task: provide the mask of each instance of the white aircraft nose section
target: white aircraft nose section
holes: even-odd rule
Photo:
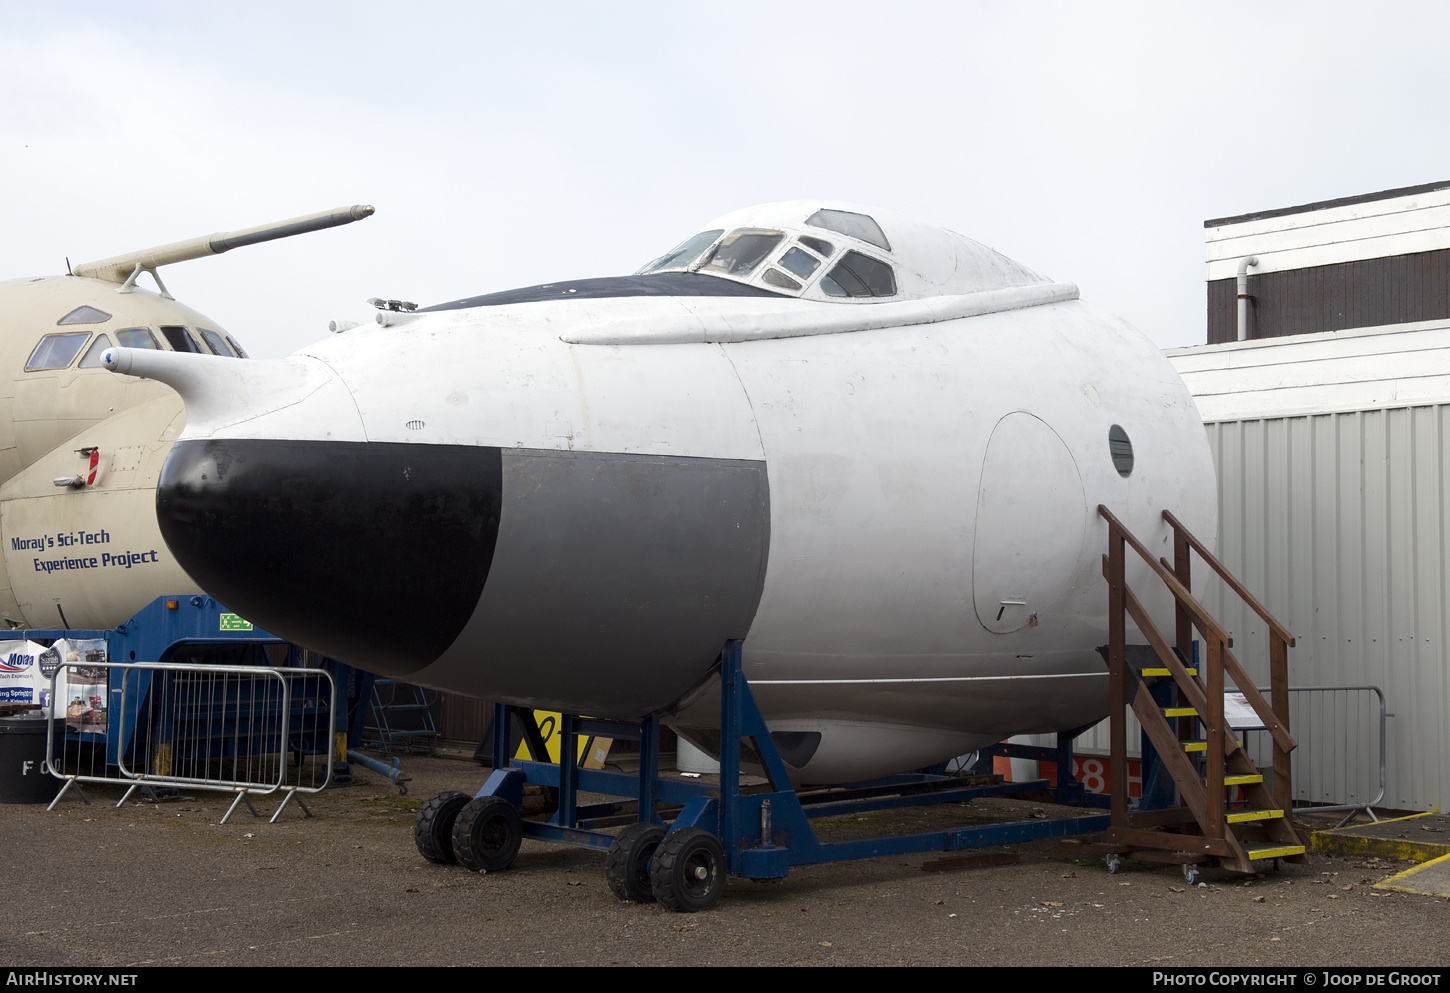
[[[187,424],[182,439],[234,437],[237,426],[247,424],[247,437],[264,436],[288,440],[326,440],[367,441],[363,425],[349,390],[326,363],[311,357],[295,356],[280,360],[242,359],[148,349],[112,347],[102,354],[103,366],[116,373],[161,381],[179,392],[187,407]]]

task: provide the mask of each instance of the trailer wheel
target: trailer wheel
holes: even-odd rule
[[[701,828],[685,827],[667,834],[656,851],[650,871],[653,895],[660,904],[673,911],[694,912],[710,908],[720,897],[724,888],[727,869],[724,848],[713,835]]]
[[[522,838],[522,824],[519,812],[512,803],[498,796],[485,796],[469,800],[459,813],[453,827],[452,848],[459,862],[473,871],[494,871],[506,868],[512,863],[518,852]]]
[[[436,795],[426,802],[417,815],[414,830],[415,845],[424,858],[436,864],[450,864],[458,861],[453,849],[452,834],[457,816],[470,799],[466,794],[455,791],[448,791]]]
[[[605,861],[605,876],[610,889],[619,899],[639,903],[653,902],[655,898],[652,887],[650,868],[651,861],[665,835],[665,828],[649,823],[636,823],[619,832],[612,843]]]

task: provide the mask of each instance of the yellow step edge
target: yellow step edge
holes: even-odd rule
[[[1223,780],[1223,785],[1228,786],[1235,786],[1255,784],[1261,784],[1264,780],[1262,775],[1239,775],[1225,776]]]
[[[1288,857],[1305,854],[1306,848],[1301,845],[1283,846],[1245,849],[1247,856],[1252,860],[1259,860]]]
[[[1184,742],[1184,748],[1185,752],[1201,752],[1206,751],[1207,746],[1207,742]],[[1242,741],[1236,740],[1236,744],[1242,748]],[[1228,777],[1226,777],[1225,784],[1228,785]]]
[[[1140,671],[1144,677],[1163,676],[1167,676],[1171,675],[1170,671],[1166,668],[1145,668]],[[1196,676],[1197,672],[1196,668],[1188,668],[1186,671],[1189,676]]]
[[[1195,708],[1187,707],[1189,708],[1166,708],[1163,712],[1165,717],[1197,717],[1198,713]]]
[[[1267,809],[1263,810],[1251,810],[1228,813],[1225,819],[1227,823],[1239,823],[1283,818],[1283,811],[1279,809]]]

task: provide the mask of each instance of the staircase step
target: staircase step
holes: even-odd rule
[[[1196,742],[1184,742],[1184,748],[1185,752],[1205,752],[1207,747],[1207,741],[1198,741]],[[1236,739],[1235,743],[1241,748],[1243,744],[1241,740]],[[1229,785],[1229,777],[1225,777],[1225,784]]]
[[[1285,858],[1306,854],[1306,848],[1302,845],[1276,845],[1246,848],[1245,851],[1250,860],[1260,860],[1276,858]]]
[[[1284,815],[1283,809],[1260,809],[1258,810],[1244,810],[1229,812],[1224,819],[1229,823],[1237,823],[1281,819]]]
[[[1199,715],[1195,708],[1187,707],[1180,707],[1178,708],[1165,708],[1163,712],[1165,717],[1171,718],[1184,717],[1195,717]]]
[[[1167,668],[1159,667],[1154,668],[1145,668],[1141,670],[1141,674],[1145,677],[1163,677],[1170,676],[1171,672]],[[1188,675],[1193,676],[1197,676],[1197,669],[1191,667],[1186,670]]]
[[[1223,786],[1238,786],[1260,784],[1264,781],[1263,776],[1258,774],[1246,774],[1244,775],[1226,775],[1223,780]],[[1206,779],[1203,784],[1207,785]]]

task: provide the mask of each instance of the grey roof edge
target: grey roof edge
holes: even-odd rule
[[[1250,221],[1310,212],[1323,209],[1373,202],[1421,193],[1450,189],[1450,180],[1399,188],[1287,207],[1256,211],[1234,216],[1206,220],[1203,227],[1211,228]]]

